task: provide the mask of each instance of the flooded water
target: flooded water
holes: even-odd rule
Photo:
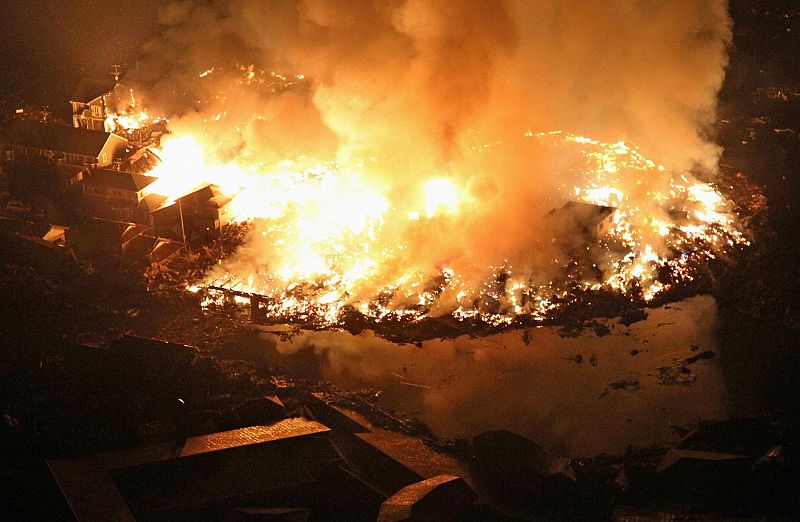
[[[280,336],[267,331],[260,333],[270,351],[270,363],[295,376],[326,379],[346,389],[376,388],[382,391],[381,405],[416,416],[442,437],[470,437],[489,429],[506,429],[523,434],[555,451],[572,455],[592,455],[603,452],[623,452],[626,446],[673,442],[674,436],[671,427],[704,418],[717,418],[726,416],[726,394],[713,334],[717,315],[716,303],[710,296],[701,296],[650,311],[647,320],[626,327],[610,320],[611,334],[599,338],[593,332],[574,338],[562,337],[554,327],[513,331],[487,337],[426,341],[421,347],[392,344],[368,332],[357,336],[344,332],[302,332],[289,340],[281,340]]]

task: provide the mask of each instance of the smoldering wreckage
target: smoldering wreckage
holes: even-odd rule
[[[361,77],[363,55],[339,62],[340,85],[328,78],[317,49],[300,49],[298,62],[281,70],[219,63],[212,47],[170,67],[195,110],[183,113],[133,72],[114,82],[82,81],[71,98],[72,126],[42,121],[44,112],[22,108],[3,125],[4,213],[0,229],[3,275],[2,317],[11,349],[2,369],[2,467],[3,509],[24,519],[427,520],[605,519],[634,520],[783,516],[797,511],[798,430],[787,417],[768,415],[675,425],[673,446],[630,447],[624,455],[569,458],[510,431],[490,430],[469,439],[442,439],[416,418],[382,406],[380,389],[347,391],[328,382],[295,378],[260,358],[257,327],[272,327],[286,340],[309,330],[367,332],[399,344],[512,331],[554,326],[563,336],[610,335],[614,324],[640,323],[652,308],[705,292],[755,314],[772,306],[756,294],[740,300],[731,284],[762,250],[770,229],[762,187],[736,168],[722,167],[712,182],[703,177],[720,151],[661,104],[657,90],[643,94],[643,107],[627,107],[632,128],[656,106],[677,128],[660,141],[641,134],[642,149],[627,141],[608,142],[549,128],[508,131],[491,118],[506,111],[507,100],[495,99],[474,84],[420,83],[430,68],[486,60],[474,73],[482,81],[511,80],[515,59],[508,42],[490,25],[470,28],[492,43],[492,52],[464,43],[460,58],[439,47],[439,38],[460,38],[437,12],[409,7],[398,20],[375,8],[369,13],[392,38],[366,34],[377,55],[413,40],[419,48],[410,77],[400,77],[396,107],[366,88],[376,79]],[[731,31],[721,2],[703,2],[693,22],[707,25],[706,39],[695,43],[697,97],[682,100],[695,117],[713,111]],[[297,116],[300,105],[315,144],[292,135],[306,150],[292,158],[287,143],[264,145],[262,122]],[[171,30],[150,46],[144,64],[207,20],[207,9],[189,4],[164,16]],[[660,386],[693,386],[695,368],[718,354],[693,346],[689,355],[653,369]],[[591,401],[643,388],[637,376],[621,376]],[[332,129],[345,144],[334,159],[311,159]],[[518,162],[549,172],[521,189]],[[408,127],[409,143],[387,137],[386,116]],[[339,31],[343,20],[323,12],[305,13],[313,22]],[[404,116],[415,103],[443,134]],[[459,108],[446,101],[465,85],[477,93]],[[383,140],[398,147],[399,166],[385,166]],[[569,356],[573,364],[602,365],[594,353]],[[509,171],[509,179],[486,180],[486,165]],[[364,117],[358,97],[383,116],[380,123]],[[580,128],[562,111],[552,128]],[[245,111],[234,101],[238,95],[264,112]],[[685,151],[673,162],[668,148],[682,140]],[[440,174],[397,176],[404,168]],[[554,50],[554,60],[569,60],[573,51]],[[538,96],[522,87],[508,96]],[[411,15],[437,23],[410,25]],[[586,100],[603,108],[614,100]],[[615,135],[631,135],[621,123]]]

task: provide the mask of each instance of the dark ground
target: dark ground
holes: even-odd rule
[[[735,35],[727,77],[720,98],[718,139],[725,149],[721,162],[723,173],[743,172],[750,182],[758,184],[769,202],[767,215],[754,222],[754,240],[751,248],[715,293],[719,303],[721,321],[718,333],[721,356],[735,412],[774,411],[796,418],[800,412],[795,382],[800,366],[800,194],[800,26],[800,6],[791,1],[777,2],[740,1],[731,3]]]

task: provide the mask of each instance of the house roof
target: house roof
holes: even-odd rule
[[[186,247],[183,244],[178,242],[162,239],[160,238],[150,253],[152,260],[158,263],[162,263],[167,261]]]
[[[92,170],[85,182],[89,184],[109,188],[134,192],[138,192],[154,182],[157,178],[145,175],[100,168]]]
[[[316,477],[308,469],[323,469],[324,464],[343,464],[342,455],[329,443],[330,429],[316,421],[301,417],[293,417],[267,425],[251,426],[228,431],[185,438],[180,444],[168,442],[97,454],[79,459],[47,460],[46,465],[77,520],[135,520],[127,505],[140,506],[148,514],[156,513],[156,518],[163,518],[165,512],[174,514],[178,510],[188,510],[218,502],[225,502],[261,491],[283,491],[303,485],[310,486]],[[118,470],[132,474],[141,484],[153,484],[159,494],[153,494],[149,486],[141,488],[124,487],[125,498],[110,473]],[[208,491],[203,487],[193,487],[191,479],[174,480],[165,486],[153,478],[165,475],[188,478],[200,472],[209,475]],[[259,469],[254,472],[240,463],[267,461],[281,473],[264,473]],[[245,480],[236,480],[248,472]]]
[[[699,451],[683,449],[672,448],[662,459],[657,468],[657,472],[662,472],[681,462],[696,462],[701,463],[728,462],[745,461],[749,458],[743,455],[723,453]]]
[[[170,212],[175,212],[177,208],[177,204],[179,201],[185,210],[211,207],[217,209],[222,208],[233,200],[233,198],[223,193],[218,185],[211,184],[205,184],[197,186],[182,196],[174,199],[165,197],[162,199],[159,206],[152,208],[151,213]],[[156,203],[155,198],[152,203]]]
[[[70,101],[75,101],[85,103],[92,101],[98,97],[109,93],[114,87],[116,83],[114,80],[104,79],[81,78],[70,97]]]
[[[132,223],[126,228],[121,237],[121,240],[123,244],[123,250],[124,248],[124,243],[125,243],[137,237],[139,237],[146,232],[149,231],[149,227],[147,225]]]
[[[213,184],[209,184],[201,187],[178,198],[182,204],[189,205],[208,205],[217,208],[221,208],[229,203],[233,199],[222,192],[219,186]]]
[[[60,152],[76,154],[85,156],[98,157],[112,135],[111,133],[95,131],[54,124],[45,124],[28,120],[15,120],[7,128],[7,139],[10,144]],[[125,139],[113,134],[119,139]]]
[[[154,194],[147,194],[139,203],[139,209],[143,209],[149,214],[161,209],[162,205],[169,199],[165,196]]]

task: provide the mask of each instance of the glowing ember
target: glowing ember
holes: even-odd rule
[[[527,2],[302,2],[188,3],[168,9],[164,33],[148,44],[141,68],[129,75],[141,98],[110,118],[133,141],[159,148],[165,161],[149,174],[160,179],[149,188],[148,208],[213,184],[213,209],[195,208],[193,218],[209,231],[224,221],[248,222],[250,234],[241,247],[201,280],[187,281],[213,300],[215,287],[246,297],[253,294],[267,317],[330,324],[362,315],[373,321],[410,321],[427,317],[446,317],[505,325],[519,317],[550,318],[591,293],[638,303],[668,295],[675,286],[693,281],[704,263],[746,243],[724,199],[711,183],[721,151],[708,137],[733,35],[724,0],[689,3],[587,3],[566,10],[553,3],[532,8]],[[169,116],[168,135],[165,124],[152,133],[145,124],[161,111]]]
[[[470,210],[454,181],[445,177],[432,177],[422,184],[417,208],[397,208],[362,164],[344,166],[284,161],[268,170],[262,166],[210,160],[197,139],[187,134],[166,139],[159,153],[164,162],[149,174],[160,178],[146,190],[173,200],[203,184],[213,183],[234,199],[230,202],[236,221],[257,221],[258,237],[244,248],[256,251],[261,264],[252,270],[253,263],[227,263],[187,289],[194,292],[208,288],[206,305],[222,299],[224,289],[243,295],[263,296],[263,311],[268,317],[336,324],[348,305],[373,320],[417,320],[432,315],[450,314],[457,319],[478,319],[494,325],[508,324],[520,314],[542,320],[574,289],[593,290],[607,289],[650,300],[676,283],[693,279],[691,263],[713,258],[716,252],[747,243],[727,209],[723,198],[713,186],[693,179],[689,173],[672,172],[643,157],[634,146],[621,142],[609,144],[561,132],[526,133],[525,138],[556,146],[578,146],[584,185],[565,191],[577,200],[615,208],[613,226],[595,245],[596,268],[602,262],[601,276],[583,274],[538,285],[506,263],[489,269],[489,279],[469,280],[449,267],[445,258],[434,272],[403,266],[407,243],[388,241],[407,236],[431,220]],[[641,176],[652,177],[648,190],[636,193]],[[387,232],[400,227],[404,233]]]
[[[127,104],[121,100],[115,100],[119,106],[115,108],[107,107],[107,112],[104,124],[104,128],[106,132],[113,132],[128,136],[133,135],[136,131],[161,123],[167,123],[167,118],[160,116],[151,116],[146,109],[138,106],[133,89],[130,89],[126,94]],[[116,88],[122,88],[121,84],[117,84]]]

